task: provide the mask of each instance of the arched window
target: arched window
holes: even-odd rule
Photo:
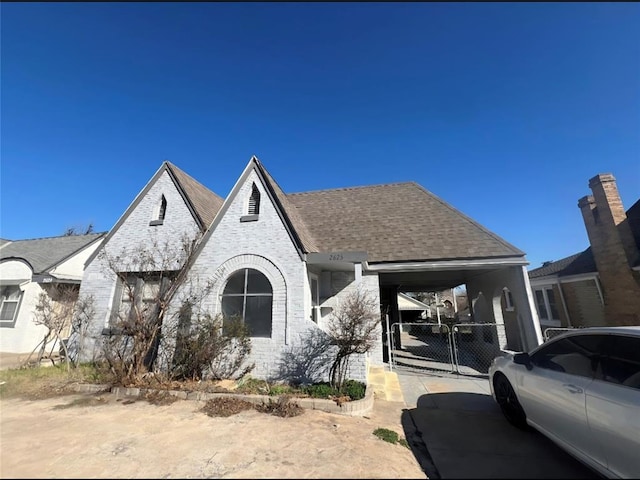
[[[248,215],[258,215],[260,207],[260,193],[254,182],[252,186],[252,192],[249,200],[248,209]]]
[[[233,273],[228,279],[222,295],[222,312],[225,319],[240,318],[248,328],[252,337],[270,337],[272,324],[272,308],[273,290],[270,282],[262,273],[254,269],[246,268]]]

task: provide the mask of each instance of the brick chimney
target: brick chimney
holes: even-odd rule
[[[600,174],[590,179],[589,186],[594,195],[583,197],[577,202],[582,214],[603,289],[605,305],[605,317],[608,325],[640,325],[640,285],[638,277],[631,268],[637,261],[639,254],[618,191],[615,179],[612,174]]]

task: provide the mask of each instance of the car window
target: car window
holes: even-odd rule
[[[606,337],[602,335],[576,335],[561,339],[544,346],[531,356],[531,362],[536,366],[542,368],[590,378],[594,376]]]
[[[612,345],[608,354],[602,358],[602,379],[607,382],[624,385],[636,389],[640,389],[640,338],[629,337],[625,336],[615,336],[612,340]]]

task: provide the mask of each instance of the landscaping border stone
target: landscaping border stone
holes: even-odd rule
[[[228,393],[214,393],[195,391],[171,390],[162,390],[150,388],[123,387],[100,384],[75,384],[75,390],[80,393],[89,393],[112,392],[117,398],[128,397],[136,397],[154,392],[164,392],[184,400],[191,400],[204,401],[216,398],[238,398],[256,404],[276,402],[280,396]],[[305,397],[290,396],[290,401],[294,402],[304,409],[311,409],[349,416],[364,416],[372,410],[374,402],[374,391],[367,385],[364,398],[354,401],[344,402],[339,405],[333,400]]]

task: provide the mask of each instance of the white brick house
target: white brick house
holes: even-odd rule
[[[357,287],[367,290],[394,321],[398,318],[397,295],[400,285],[412,285],[440,290],[466,283],[471,291],[492,299],[508,285],[521,309],[524,343],[536,345],[540,337],[536,316],[532,312],[531,296],[523,253],[414,183],[395,184],[292,194],[285,194],[257,158],[253,157],[224,201],[170,163],[165,162],[108,234],[102,248],[116,250],[132,244],[159,241],[177,242],[182,234],[202,234],[189,275],[195,281],[213,280],[212,289],[204,300],[204,307],[213,314],[238,312],[253,332],[251,361],[256,363],[252,375],[261,378],[283,378],[294,353],[304,351],[305,342],[316,333],[324,331],[330,314],[349,292]],[[81,293],[93,295],[97,300],[97,316],[91,327],[94,341],[108,328],[112,310],[118,306],[117,279],[106,272],[97,251],[87,262]],[[378,345],[370,353],[351,362],[350,378],[366,381],[367,366],[384,363],[384,339],[381,328]],[[414,214],[422,208],[429,223],[439,219],[452,233],[418,237],[424,227]],[[98,355],[98,343],[89,339],[83,350],[86,355]],[[491,304],[482,309],[485,314],[499,316]]]

